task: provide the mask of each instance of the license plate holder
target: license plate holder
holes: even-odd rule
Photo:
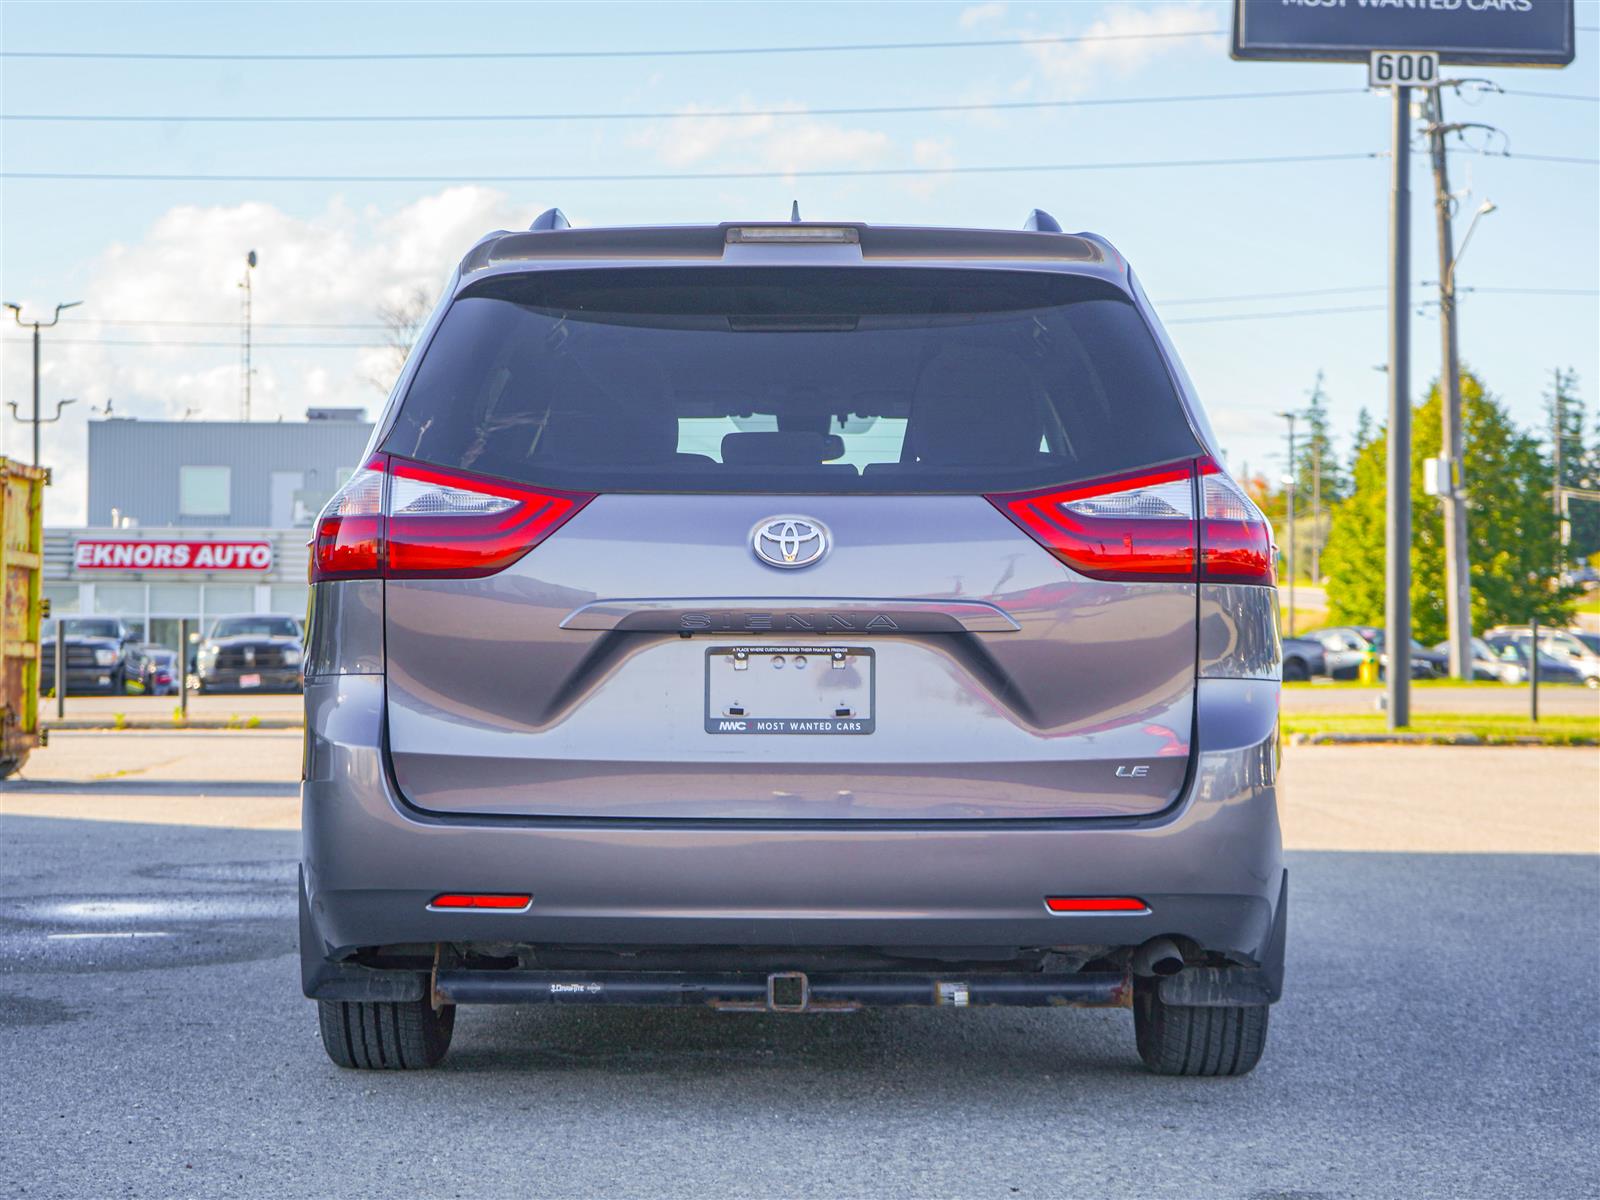
[[[242,688],[260,688],[262,681],[260,674],[257,673],[253,674],[242,674],[239,678],[239,686]]]
[[[875,731],[876,658],[873,648],[844,645],[750,645],[711,646],[706,650],[705,731],[714,734],[845,735],[869,734]]]

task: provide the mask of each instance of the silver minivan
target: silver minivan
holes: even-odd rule
[[[1269,525],[1227,473],[1193,389],[1124,257],[1094,234],[1067,234],[1040,212],[1020,232],[781,222],[575,230],[553,209],[526,231],[489,234],[462,260],[379,421],[364,460],[315,523],[307,658],[300,936],[304,993],[318,1002],[324,1048],[346,1068],[431,1067],[448,1049],[459,1004],[682,1005],[741,1012],[840,1012],[874,1005],[1131,1007],[1139,1056],[1161,1074],[1240,1075],[1257,1064],[1282,983],[1287,893],[1276,809],[1280,653]]]

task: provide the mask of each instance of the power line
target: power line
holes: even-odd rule
[[[1600,95],[1558,93],[1527,90],[1512,88],[1514,89],[1502,89],[1503,94],[1537,98],[1595,103],[1600,102]]]
[[[741,110],[544,113],[408,114],[114,114],[0,113],[0,121],[84,123],[159,123],[188,122],[208,124],[262,123],[321,124],[360,123],[492,123],[582,121],[771,118],[1049,110],[1067,108],[1278,99],[1366,94],[1365,87],[1025,101],[809,108],[773,108]]]
[[[145,327],[149,326],[168,327],[220,328],[234,329],[238,328],[239,321],[211,320],[136,319],[89,318],[87,323],[110,326]],[[336,330],[385,330],[391,327],[383,323],[369,322],[346,323],[338,322],[257,322],[253,323],[256,329],[311,330],[321,329]]]
[[[54,338],[51,345],[86,345],[159,348],[219,348],[238,349],[237,341],[159,340],[140,340],[85,338]],[[294,341],[255,342],[252,349],[385,349],[390,347],[381,343]],[[28,338],[0,337],[0,343],[19,345],[30,344]]]
[[[1142,160],[1118,162],[994,165],[960,167],[850,168],[794,170],[523,175],[486,174],[470,175],[351,175],[225,174],[2,171],[0,178],[19,180],[51,180],[153,182],[426,183],[433,184],[495,183],[644,182],[703,180],[709,181],[811,178],[997,174],[1179,168],[1231,167],[1274,164],[1347,161],[1380,158],[1376,151],[1203,159]]]
[[[1158,300],[1156,308],[1282,299],[1294,299],[1355,293],[1384,291],[1387,285],[1377,284],[1291,291],[1267,292]],[[1536,295],[1547,296],[1600,296],[1600,289],[1588,288],[1544,288],[1526,287],[1464,286],[1458,291],[1465,293]]]
[[[581,50],[284,53],[95,51],[69,50],[0,50],[0,58],[147,61],[305,62],[396,61],[572,60],[739,56],[847,52],[964,49],[1134,41],[1171,40],[1223,36],[1227,31],[1216,29],[1182,31],[1064,35],[943,41],[860,43],[766,46]]]
[[[1387,304],[1317,308],[1248,313],[1174,318],[1164,322],[1169,325],[1275,319],[1284,318],[1387,311]]]
[[[1190,305],[1300,298],[1324,295],[1333,295],[1384,290],[1384,284],[1291,291],[1268,292],[1163,300],[1157,302],[1157,308]]]

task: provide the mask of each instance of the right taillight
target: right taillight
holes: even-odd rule
[[[1201,578],[1206,581],[1268,585],[1275,584],[1275,575],[1271,528],[1265,517],[1240,486],[1209,457],[1197,461],[1201,495],[1201,518],[1199,535]]]
[[[485,476],[441,468],[382,454],[376,455],[337,492],[317,519],[312,546],[311,581],[363,578],[475,578],[494,574],[517,561],[592,499],[591,495],[537,489]]]
[[[1270,527],[1247,495],[1208,457],[1043,491],[987,497],[1008,517],[1069,567],[1091,578],[1121,581],[1187,582],[1206,581],[1261,584],[1273,583]]]

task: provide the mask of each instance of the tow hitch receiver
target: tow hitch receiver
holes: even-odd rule
[[[809,985],[806,974],[802,972],[771,973],[767,979],[767,1008],[774,1012],[804,1012],[808,1006],[810,998]]]

